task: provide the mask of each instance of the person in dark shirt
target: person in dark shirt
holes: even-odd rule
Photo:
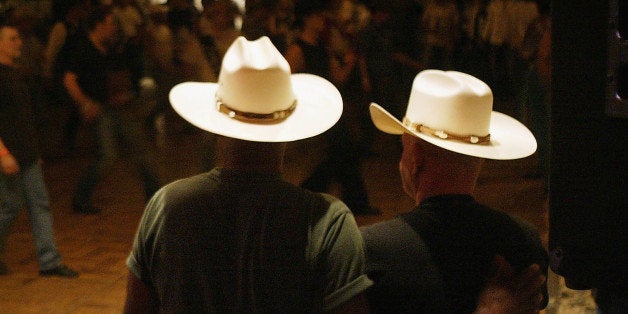
[[[371,205],[361,171],[362,157],[360,145],[351,126],[354,122],[350,116],[355,111],[350,109],[351,104],[345,101],[343,114],[339,122],[330,130],[322,135],[327,147],[326,155],[307,178],[300,184],[303,188],[318,192],[327,192],[332,182],[336,180],[341,186],[341,198],[355,214],[379,214],[379,210]],[[295,2],[295,23],[299,29],[299,35],[292,44],[288,46],[285,55],[293,73],[310,73],[326,78],[341,90],[345,91],[342,87],[355,69],[357,62],[355,54],[348,53],[339,59],[330,52],[324,38],[328,26],[326,20],[327,3],[323,1],[308,1]],[[349,99],[345,93],[342,100]]]
[[[101,210],[91,204],[91,196],[104,173],[114,162],[116,154],[116,141],[119,137],[126,142],[143,181],[145,195],[149,199],[159,186],[156,170],[156,162],[148,147],[148,140],[140,122],[130,109],[133,99],[133,85],[131,72],[123,57],[117,54],[113,48],[117,28],[111,7],[99,6],[90,13],[87,19],[87,35],[78,41],[73,47],[64,77],[64,86],[78,108],[84,121],[91,127],[96,135],[98,143],[96,157],[81,178],[73,198],[72,205],[75,212],[87,214],[97,213]]]
[[[31,95],[24,77],[15,63],[16,58],[20,56],[22,43],[17,27],[4,20],[0,26],[0,275],[8,274],[8,268],[2,259],[9,231],[20,210],[25,202],[29,213],[39,266],[39,274],[43,276],[77,277],[78,273],[62,263],[53,235],[51,210],[39,156],[36,126]]]
[[[526,157],[535,152],[537,146],[534,137],[526,127],[515,119],[492,110],[492,91],[485,83],[470,75],[455,71],[426,70],[416,75],[403,123],[377,104],[371,104],[370,113],[375,126],[386,133],[402,135],[403,150],[399,166],[404,190],[415,200],[417,208],[391,220],[364,227],[362,231],[367,253],[367,272],[375,284],[366,294],[374,312],[415,313],[473,313],[486,303],[479,300],[501,265],[507,265],[514,274],[526,273],[531,266],[547,277],[548,255],[537,232],[527,223],[476,202],[472,196],[484,159],[508,160]],[[528,303],[506,311],[510,313],[528,313],[538,311],[548,303],[547,287],[545,282],[529,296]]]

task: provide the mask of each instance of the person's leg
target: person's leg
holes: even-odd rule
[[[104,170],[112,165],[116,155],[115,138],[115,122],[109,113],[103,113],[101,117],[91,125],[95,132],[98,141],[96,156],[95,160],[90,164],[80,179],[75,192],[72,203],[74,211],[85,213],[94,213],[100,211],[91,206],[91,196],[98,183],[100,182]]]
[[[77,134],[81,124],[81,116],[77,106],[72,103],[68,105],[69,107],[69,111],[67,119],[63,128],[63,140],[69,154],[74,152],[76,146]]]
[[[135,165],[139,171],[144,187],[145,195],[147,199],[151,198],[154,193],[159,189],[160,185],[157,173],[157,164],[155,155],[152,153],[146,133],[140,122],[133,114],[124,112],[119,112],[116,117],[118,121],[118,131],[123,140],[128,146]]]
[[[22,194],[17,183],[16,185],[17,179],[20,175],[8,177],[0,174],[0,269],[0,275],[8,272],[6,266],[3,262],[7,238],[12,225],[16,218],[22,206]]]
[[[24,191],[26,203],[29,213],[31,225],[37,251],[37,256],[40,270],[47,270],[55,268],[59,266],[61,262],[61,257],[57,250],[53,232],[53,220],[51,212],[47,190],[45,184],[41,167],[39,164],[34,164],[22,169],[22,187]]]
[[[322,135],[325,140],[325,144],[322,144],[322,148],[326,150],[323,160],[317,165],[309,176],[301,183],[300,187],[316,192],[327,192],[334,175],[332,171],[333,167],[333,154],[335,153],[331,148],[331,144],[338,131],[338,123],[325,133]]]
[[[340,122],[339,127],[339,131],[330,142],[330,165],[332,176],[341,184],[341,198],[354,214],[375,214],[379,211],[372,207],[369,202],[368,195],[364,182],[361,170],[362,157],[358,149],[358,144],[348,131],[342,127],[346,126]]]
[[[351,210],[354,214],[374,214],[378,211],[371,207],[367,192],[361,172],[361,164],[358,159],[352,162],[342,163],[337,164],[338,176],[338,180],[342,186],[341,193],[342,193],[341,198]]]

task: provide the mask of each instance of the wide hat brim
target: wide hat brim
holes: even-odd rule
[[[342,113],[342,98],[337,89],[328,81],[316,75],[301,73],[303,74],[291,74],[292,87],[296,97],[297,104],[295,109],[290,116],[280,122],[272,123],[253,123],[236,120],[221,112],[217,108],[215,96],[219,83],[190,82],[181,83],[171,89],[169,97],[173,109],[182,117],[193,125],[206,131],[228,137],[257,142],[288,142],[308,138],[321,134],[333,126],[339,119]]]
[[[369,110],[374,125],[380,130],[386,133],[400,135],[404,133],[408,133],[432,144],[451,151],[462,154],[483,158],[499,160],[509,160],[523,158],[531,155],[536,151],[537,143],[532,133],[519,121],[509,116],[499,112],[494,111],[491,113],[490,128],[490,142],[486,143],[474,144],[453,140],[443,139],[427,134],[413,130],[409,128],[383,108],[377,104],[371,103]]]

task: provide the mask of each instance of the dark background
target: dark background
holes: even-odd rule
[[[554,271],[565,277],[567,286],[574,289],[603,288],[626,292],[627,255],[626,245],[627,241],[626,214],[628,188],[626,184],[626,172],[628,144],[628,117],[617,113],[628,107],[627,100],[623,101],[623,107],[611,107],[612,100],[607,98],[609,85],[627,86],[625,81],[617,81],[613,74],[617,72],[616,66],[621,66],[621,55],[615,64],[609,61],[610,52],[617,48],[611,40],[612,28],[617,26],[625,31],[628,18],[626,1],[584,1],[553,1],[552,59],[551,152],[550,199],[550,251]],[[620,15],[617,23],[610,23],[614,5],[618,6],[622,2]]]

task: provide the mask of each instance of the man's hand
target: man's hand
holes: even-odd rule
[[[18,163],[14,156],[10,154],[0,157],[0,171],[4,174],[8,176],[14,175],[18,173],[20,170],[19,164]]]
[[[507,262],[503,256],[496,256],[493,262],[496,270],[495,276],[488,281],[485,286],[478,299],[478,306],[474,314],[504,314],[508,313],[523,314],[539,313],[541,304],[543,300],[542,288],[546,281],[545,277],[541,271],[539,265],[534,264],[524,270],[519,274],[515,274],[511,265]]]

